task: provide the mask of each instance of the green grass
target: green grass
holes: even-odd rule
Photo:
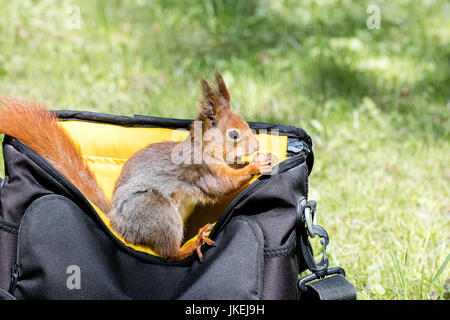
[[[126,115],[140,114],[191,119],[196,115],[200,95],[199,78],[202,74],[211,80],[214,69],[221,70],[231,92],[234,110],[248,120],[290,124],[304,128],[313,138],[316,161],[310,179],[310,197],[318,202],[319,223],[327,229],[331,237],[328,253],[332,265],[345,267],[349,278],[356,286],[360,299],[449,299],[450,272],[447,266],[449,249],[450,113],[449,89],[450,85],[450,5],[444,1],[403,1],[395,3],[378,1],[286,1],[267,0],[181,1],[121,1],[117,0],[77,1],[0,1],[0,95],[32,96],[53,109],[80,109]],[[369,30],[366,26],[368,4],[378,4],[381,11],[381,30]],[[71,17],[67,10],[70,5],[80,6],[81,29],[67,29],[67,22]]]

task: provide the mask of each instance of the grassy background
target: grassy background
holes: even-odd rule
[[[319,221],[329,232],[331,240],[328,250],[331,265],[344,267],[357,289],[360,299],[448,299],[450,282],[448,263],[450,152],[449,144],[450,112],[450,4],[445,1],[336,1],[248,0],[158,1],[82,0],[62,1],[0,0],[0,95],[34,97],[53,109],[79,109],[127,115],[139,114],[190,119],[196,115],[200,74],[211,79],[215,68],[221,70],[231,92],[234,110],[248,120],[281,123],[302,127],[313,137],[316,160],[310,179],[310,197],[318,202]],[[381,30],[368,30],[366,7],[371,4],[377,4],[381,11]],[[78,6],[81,19],[80,29],[70,27],[77,15],[71,10],[73,5]]]

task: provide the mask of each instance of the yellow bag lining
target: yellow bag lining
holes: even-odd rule
[[[95,175],[107,198],[111,199],[114,188],[115,182],[118,177],[125,162],[135,153],[151,144],[166,141],[170,141],[179,142],[185,139],[189,133],[187,130],[179,129],[156,128],[144,127],[126,127],[118,125],[72,120],[67,121],[60,121],[59,125],[65,129],[69,135],[79,146],[84,159]],[[271,153],[276,155],[280,162],[286,160],[287,142],[287,137],[282,135],[258,134],[257,137],[260,147],[259,153]],[[99,216],[115,237],[127,246],[135,250],[158,256],[152,249],[144,246],[129,244],[111,228],[109,218],[94,205],[93,206]],[[196,238],[192,238],[185,243],[184,246],[195,239]],[[258,177],[256,177],[247,184],[251,184]],[[219,202],[216,207],[224,207]]]

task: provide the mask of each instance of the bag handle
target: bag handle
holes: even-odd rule
[[[313,273],[301,278],[298,282],[298,288],[300,292],[299,299],[304,300],[357,300],[356,288],[345,278],[345,270],[340,267],[329,268],[329,262],[326,256],[326,247],[329,242],[329,238],[328,234],[324,228],[317,224],[316,201],[308,201],[303,196],[298,202],[297,222],[298,242],[300,249],[300,253],[304,260],[307,268]],[[321,243],[323,247],[323,255],[321,261],[317,263],[314,259],[310,242],[309,237],[313,238],[317,236],[322,237]]]

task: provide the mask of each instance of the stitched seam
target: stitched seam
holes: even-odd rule
[[[293,231],[289,237],[286,244],[283,245],[279,247],[273,248],[264,248],[264,256],[268,258],[284,256],[287,256],[293,253],[296,246],[295,235],[295,231]]]
[[[2,225],[0,225],[0,229],[9,233],[13,234],[17,234],[18,232],[19,231],[15,228]]]
[[[6,231],[6,232],[14,234],[17,234],[18,232],[19,227],[11,223],[9,223],[1,218],[0,219],[0,230]]]

